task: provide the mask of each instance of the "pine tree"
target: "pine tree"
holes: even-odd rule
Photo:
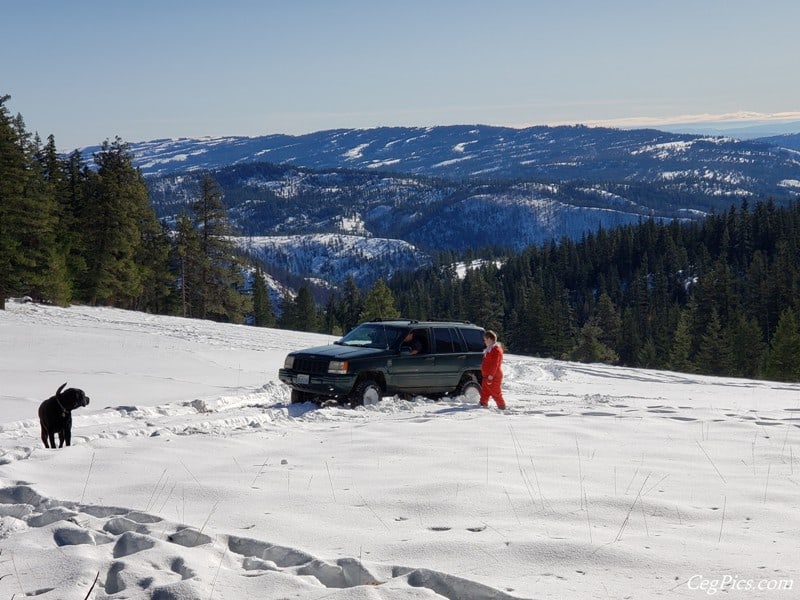
[[[540,286],[534,284],[520,302],[520,312],[511,320],[507,336],[509,345],[519,352],[537,355],[548,355],[551,350],[546,344],[547,330],[547,311],[543,298],[543,292]]]
[[[592,320],[593,325],[599,329],[598,337],[598,341],[605,346],[613,351],[618,345],[621,333],[622,320],[608,293],[604,292],[600,295]]]
[[[242,293],[243,284],[242,261],[236,254],[234,242],[229,241],[234,232],[227,218],[227,212],[222,200],[222,190],[214,179],[209,176],[202,178],[200,196],[192,203],[193,224],[197,234],[200,257],[196,264],[199,271],[197,278],[200,288],[193,297],[197,300],[196,314],[198,318],[243,323],[245,314],[249,311],[249,301]]]
[[[199,317],[199,308],[202,298],[202,283],[201,276],[203,269],[200,264],[205,260],[201,253],[198,235],[192,224],[191,219],[185,214],[181,214],[177,220],[174,250],[174,262],[177,273],[179,304],[181,308],[180,314],[185,317]]]
[[[264,274],[260,267],[257,266],[253,274],[252,291],[253,315],[253,325],[260,327],[274,327],[276,323],[276,319],[273,310],[268,288],[267,287]]]
[[[502,336],[503,314],[502,304],[497,298],[497,291],[489,283],[483,269],[473,269],[468,271],[464,279],[464,291],[466,315],[466,320],[480,325],[486,329],[492,329]]]
[[[747,318],[742,312],[737,311],[724,331],[727,341],[727,353],[726,357],[725,374],[740,377],[752,378],[756,377],[763,367],[763,362],[766,352],[766,348],[761,329],[755,318]]]
[[[797,265],[799,249],[797,237],[800,233],[796,232],[789,232],[776,241],[776,255],[774,259],[774,267],[770,270],[769,287],[770,293],[775,312],[779,314],[784,308],[789,307],[796,309],[800,306],[800,270]]]
[[[63,188],[57,194],[56,199],[60,206],[59,211],[60,217],[59,240],[65,258],[68,275],[73,291],[77,283],[85,279],[87,270],[85,230],[84,223],[79,220],[79,216],[89,214],[86,209],[87,177],[88,167],[84,164],[83,156],[76,150],[65,159],[61,161]]]
[[[658,351],[655,343],[652,337],[648,337],[638,350],[636,356],[637,365],[644,368],[655,368],[659,361]]]
[[[75,228],[74,216],[67,210],[62,201],[68,191],[68,181],[60,158],[57,152],[54,135],[50,135],[46,144],[37,154],[37,159],[47,186],[47,193],[52,199],[53,203],[52,207],[56,218],[56,228],[52,239],[53,243],[50,274],[50,299],[59,304],[65,305],[69,303],[72,297],[72,279],[69,267],[69,261],[71,242]]]
[[[319,331],[319,324],[317,307],[310,290],[307,286],[302,286],[298,291],[298,293],[294,300],[296,325],[294,329],[300,331],[315,332]]]
[[[170,256],[172,249],[169,230],[166,225],[155,220],[155,213],[144,213],[144,217],[140,221],[141,243],[137,250],[135,259],[141,270],[142,286],[142,293],[135,299],[133,308],[137,310],[164,314],[173,312],[178,303],[173,294],[175,276],[170,267]]]
[[[690,318],[688,311],[682,311],[678,321],[669,356],[668,367],[674,371],[689,373],[693,372],[694,368],[691,358],[692,348],[692,340]]]
[[[786,307],[780,315],[771,343],[766,368],[766,376],[770,379],[778,381],[800,381],[800,327],[795,310]]]
[[[338,318],[337,317],[337,299],[334,295],[330,295],[327,302],[321,318],[322,328],[321,332],[332,335],[341,336],[343,332]]]
[[[279,329],[295,330],[299,321],[299,320],[296,316],[296,306],[293,298],[288,290],[284,290],[281,298],[280,307],[280,315],[277,320],[277,325]]]
[[[600,341],[602,332],[600,328],[588,322],[581,330],[578,338],[578,342],[569,355],[570,360],[588,363],[599,363],[616,364],[619,359],[618,355],[611,349]]]
[[[648,291],[649,277],[647,267],[641,265],[632,272],[629,287],[626,293],[625,308],[622,315],[622,330],[620,344],[618,350],[623,363],[631,365],[644,365],[637,356],[648,356],[648,366],[653,366],[655,353],[648,351],[641,355],[642,348],[648,341],[654,344],[650,327],[650,299]],[[646,264],[648,260],[647,253],[640,250],[642,263]]]
[[[117,137],[113,143],[106,141],[102,144],[101,151],[93,156],[98,171],[87,173],[85,201],[78,216],[85,233],[83,251],[87,269],[80,287],[83,298],[91,304],[103,304],[127,308],[137,307],[148,276],[147,270],[151,265],[144,264],[142,251],[143,237],[158,227],[145,184],[140,173],[133,165],[128,145]]]
[[[726,372],[725,366],[726,362],[726,357],[729,352],[725,338],[722,332],[722,328],[716,308],[712,308],[711,317],[705,332],[701,337],[699,349],[696,361],[699,372],[714,375],[724,375]]]
[[[58,210],[52,187],[47,182],[42,164],[38,138],[32,141],[21,115],[11,118],[4,104],[10,96],[1,96],[0,101],[0,307],[4,307],[5,298],[9,295],[27,294],[36,299],[64,304],[68,302],[70,293],[64,259],[57,244]]]
[[[560,358],[566,355],[575,344],[575,326],[572,308],[569,302],[569,293],[568,289],[562,289],[560,294],[547,300],[546,294],[546,312],[543,327],[543,337],[545,346],[552,355]]]
[[[298,331],[315,332],[319,331],[319,317],[316,305],[310,290],[307,286],[301,286],[296,296],[292,298],[285,292],[282,304],[282,313],[278,323],[280,328],[289,330]]]
[[[398,318],[400,314],[396,307],[395,299],[391,291],[383,280],[379,279],[372,287],[369,291],[365,300],[363,309],[359,317],[360,322],[378,319],[388,320],[386,319]]]
[[[341,303],[337,311],[343,332],[348,332],[354,328],[359,322],[359,318],[364,308],[364,300],[361,291],[357,286],[352,276],[348,276],[344,286]]]
[[[5,104],[11,96],[0,96],[0,309],[5,309],[5,300],[8,296],[20,293],[24,277],[19,266],[19,262],[22,254],[22,241],[18,235],[19,223],[23,219],[22,200],[24,192],[23,180],[26,160],[17,133],[12,126],[12,121]]]

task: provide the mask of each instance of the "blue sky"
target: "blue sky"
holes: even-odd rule
[[[0,69],[0,94],[11,94],[7,108],[24,116],[27,128],[45,137],[52,133],[62,151],[98,143],[117,135],[132,142],[161,138],[308,132],[332,128],[408,125],[484,124],[514,126],[573,123],[625,126],[714,119],[742,113],[800,119],[800,79],[798,75],[800,4],[797,0],[547,0],[280,0],[36,1],[0,0],[4,24]]]

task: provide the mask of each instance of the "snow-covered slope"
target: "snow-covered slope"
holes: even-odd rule
[[[326,282],[342,283],[347,277],[352,277],[359,286],[368,286],[375,282],[378,276],[388,279],[397,271],[414,270],[429,263],[429,257],[408,243],[398,240],[334,234],[313,235],[249,237],[238,238],[239,245],[251,255],[277,268],[308,279],[315,279]]]
[[[376,406],[354,409],[292,405],[276,373],[288,351],[332,341],[330,337],[86,307],[64,308],[12,304],[0,314],[0,555],[1,598],[172,600],[180,599],[499,600],[518,598],[696,598],[723,591],[747,598],[791,598],[800,584],[796,561],[800,459],[800,386],[571,363],[507,355],[505,362],[507,413],[478,408],[457,397],[437,401],[388,398]],[[73,446],[55,450],[42,448],[35,409],[65,381],[86,391],[91,404],[74,412]]]

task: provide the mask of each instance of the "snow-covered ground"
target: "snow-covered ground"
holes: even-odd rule
[[[797,598],[800,590],[797,556],[800,529],[800,386],[570,363],[508,355],[505,368],[508,412],[480,409],[457,398],[438,401],[387,399],[377,406],[355,409],[293,405],[276,375],[288,351],[332,340],[325,336],[220,324],[100,308],[62,308],[10,303],[0,321],[0,597],[70,600],[88,598],[169,599],[417,599],[484,600],[510,598],[701,598],[724,590],[726,598]],[[92,403],[74,412],[72,447],[43,449],[36,414],[38,405],[63,383],[84,389]]]

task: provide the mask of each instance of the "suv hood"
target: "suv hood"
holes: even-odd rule
[[[366,357],[386,353],[387,349],[380,349],[365,347],[337,345],[333,344],[324,346],[314,347],[290,353],[295,356],[313,356],[330,359],[341,360],[346,360],[357,357]]]

